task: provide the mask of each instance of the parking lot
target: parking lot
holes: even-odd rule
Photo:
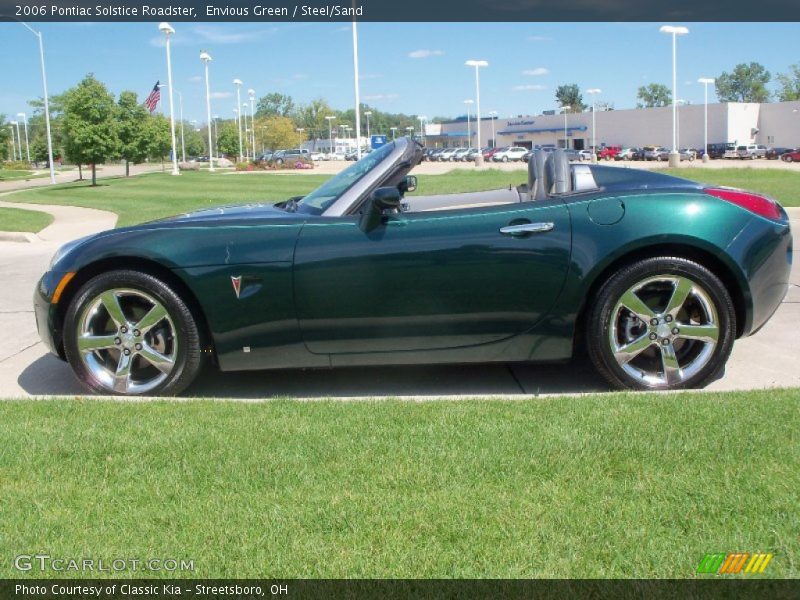
[[[577,361],[566,365],[546,366],[492,364],[487,365],[392,367],[326,370],[259,372],[224,374],[209,370],[184,394],[188,396],[252,399],[286,396],[302,398],[351,398],[396,396],[414,398],[489,396],[527,397],[533,395],[604,391],[608,389],[586,362]],[[0,289],[0,325],[7,334],[0,339],[0,397],[16,397],[85,394],[66,364],[47,353],[37,334],[31,304],[32,290],[56,248],[65,241],[113,226],[115,215],[101,211],[58,206],[61,215],[54,224],[41,231],[34,243],[0,241],[0,278],[5,283]],[[724,377],[711,385],[709,389],[724,390],[800,386],[800,346],[796,341],[800,331],[800,271],[797,266],[799,245],[795,243],[794,264],[789,292],[777,313],[757,335],[737,341]],[[451,163],[424,163],[415,171],[421,174],[435,174],[449,171],[455,166]],[[743,167],[798,169],[798,165],[769,161],[748,161]],[[313,172],[335,172],[346,164],[322,163]],[[800,231],[800,209],[789,209],[794,232]],[[655,163],[612,163],[608,163],[622,168],[659,166]],[[731,161],[712,161],[707,168],[732,167]],[[522,168],[517,162],[493,166],[510,170]],[[30,209],[52,210],[45,206],[29,206]]]

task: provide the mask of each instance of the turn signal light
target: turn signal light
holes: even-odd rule
[[[781,212],[777,203],[771,199],[752,193],[734,189],[716,188],[705,188],[706,193],[737,205],[751,212],[771,220],[781,220]]]

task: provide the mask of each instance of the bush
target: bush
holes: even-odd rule
[[[280,164],[273,162],[260,161],[262,162],[242,162],[235,164],[236,171],[272,171],[283,170],[306,169],[315,168],[312,160],[305,158],[299,158]]]
[[[25,161],[7,161],[4,163],[0,163],[0,168],[4,168],[10,170],[30,170],[33,168],[31,164]]]

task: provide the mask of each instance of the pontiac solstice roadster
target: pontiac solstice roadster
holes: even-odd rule
[[[370,153],[307,195],[272,205],[259,203],[210,209],[136,226],[107,231],[67,244],[57,252],[35,291],[35,312],[41,336],[53,352],[68,361],[80,381],[94,392],[133,395],[169,395],[181,392],[207,362],[224,371],[425,363],[566,361],[584,347],[597,369],[613,386],[637,389],[672,389],[702,386],[721,375],[735,338],[753,334],[770,318],[787,291],[793,243],[787,214],[777,202],[763,196],[729,188],[709,187],[660,173],[598,165],[570,164],[562,151],[533,153],[528,164],[527,180],[518,186],[490,191],[423,196],[415,194],[416,178],[408,173],[422,159],[423,147],[404,137]]]

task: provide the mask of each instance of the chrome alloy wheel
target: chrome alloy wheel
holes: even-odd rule
[[[613,355],[620,367],[630,376],[653,388],[666,387],[686,381],[708,364],[718,343],[720,329],[717,311],[707,291],[695,281],[679,275],[657,275],[643,280],[628,289],[619,299],[611,313],[608,341]]]
[[[178,344],[175,326],[163,304],[149,294],[138,290],[123,288],[104,291],[88,303],[78,319],[77,346],[81,360],[96,381],[109,391],[124,394],[141,394],[153,389],[165,380],[174,368],[177,356]]]

